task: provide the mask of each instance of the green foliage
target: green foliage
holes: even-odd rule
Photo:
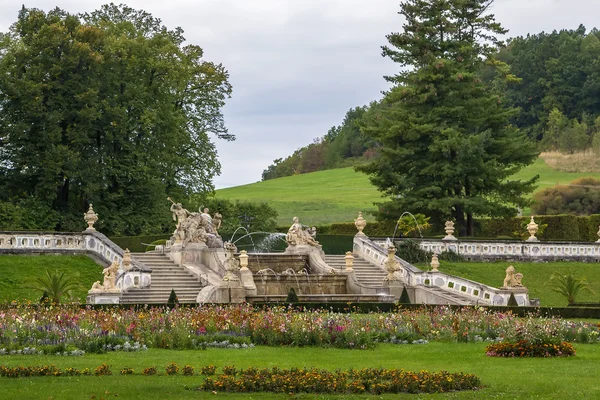
[[[47,13],[22,7],[16,22],[0,40],[0,180],[3,190],[0,194],[0,209],[13,209],[8,214],[0,213],[0,225],[15,228],[81,231],[83,214],[91,201],[100,216],[99,227],[105,233],[119,235],[164,232],[171,229],[166,195],[183,197],[195,192],[212,190],[212,177],[221,171],[210,135],[226,139],[233,139],[224,126],[221,109],[231,91],[226,70],[220,65],[203,60],[203,50],[195,45],[185,45],[181,29],[169,30],[148,13],[110,4],[88,14],[74,15],[57,8]]]
[[[49,298],[48,293],[47,291],[44,291],[39,301],[39,303],[43,305],[48,303],[50,302]]]
[[[589,177],[577,179],[567,185],[557,185],[551,188],[548,188],[536,193],[533,198],[532,211],[537,214],[551,215],[556,214],[568,214],[579,215],[600,214],[600,180]]]
[[[58,304],[60,303],[61,299],[64,295],[68,295],[72,297],[72,291],[78,288],[79,284],[73,280],[71,276],[65,276],[65,272],[60,273],[56,271],[51,274],[47,269],[44,275],[35,279],[34,284],[30,287],[33,289],[41,292],[45,294],[51,303]]]
[[[288,303],[298,303],[299,301],[299,299],[294,288],[292,287],[291,287],[288,292],[285,302]]]
[[[430,218],[418,213],[413,216],[411,215],[405,215],[398,219],[397,223],[397,227],[400,232],[406,237],[410,235],[411,233],[420,234],[432,227],[429,222]]]
[[[403,287],[403,289],[401,295],[399,299],[399,303],[402,304],[411,304],[410,298],[407,291],[406,287]]]
[[[508,301],[507,304],[508,307],[518,307],[519,305],[514,295],[514,293],[511,293]]]
[[[179,305],[179,301],[175,292],[174,289],[172,289],[169,296],[167,303],[167,307],[172,308],[177,307],[175,306]]]
[[[473,234],[473,215],[507,216],[514,215],[516,206],[526,206],[524,195],[533,191],[536,177],[525,181],[510,180],[510,176],[536,159],[536,148],[510,121],[516,111],[505,103],[506,86],[517,81],[505,63],[494,59],[493,55],[502,44],[496,37],[506,32],[489,12],[492,0],[430,2],[422,0],[407,0],[401,4],[401,13],[406,19],[403,32],[387,35],[390,46],[383,46],[383,54],[401,65],[401,72],[385,78],[395,85],[386,95],[381,106],[365,119],[363,131],[381,145],[380,156],[358,170],[369,174],[372,182],[385,196],[392,196],[393,200],[380,204],[379,218],[399,214],[408,209],[428,215],[438,222],[450,217],[456,221],[460,234]],[[490,69],[494,78],[485,82],[480,73],[485,65]]]
[[[591,291],[590,287],[585,278],[576,278],[572,272],[566,275],[556,274],[556,273],[552,275],[549,283],[553,291],[565,297],[569,305],[574,304],[579,293],[583,290]]]
[[[154,241],[147,246],[145,250],[146,252],[155,250],[156,246],[161,245],[165,245],[167,241],[167,239],[160,239],[155,241]]]

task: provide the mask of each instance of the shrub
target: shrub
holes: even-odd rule
[[[182,369],[182,374],[186,376],[193,376],[194,374],[194,367],[189,365],[185,365]]]
[[[148,367],[150,368],[145,368],[142,372],[143,375],[148,376],[156,375],[157,371],[156,367]]]
[[[172,289],[169,297],[167,302],[167,306],[170,308],[175,308],[179,303],[177,296],[174,290],[175,289]]]
[[[179,367],[173,362],[172,362],[166,366],[166,375],[177,375],[179,371]]]
[[[288,292],[285,302],[288,303],[295,303],[299,302],[299,299],[293,287],[291,287]]]
[[[126,367],[122,369],[121,368],[120,374],[123,375],[131,375],[135,372],[134,371],[132,368]]]
[[[600,213],[600,180],[589,177],[584,177],[573,181],[567,185],[557,185],[553,187],[542,190],[534,194],[533,201],[532,210],[535,214],[552,215],[558,214],[587,215]]]
[[[200,370],[200,374],[203,375],[214,375],[216,372],[217,367],[211,364],[207,366],[203,366]]]
[[[493,357],[550,357],[571,356],[575,356],[575,349],[569,342],[549,343],[535,343],[525,340],[521,340],[515,343],[506,342],[490,344],[486,348],[486,355]]]
[[[104,363],[94,369],[94,374],[95,376],[99,376],[112,375],[112,371],[111,373],[110,368],[106,363]]]
[[[406,287],[404,287],[402,291],[401,295],[399,299],[399,303],[402,304],[411,304],[410,298],[407,291]]]
[[[519,306],[519,305],[514,295],[514,293],[511,293],[507,303],[508,308],[509,307],[515,307]]]

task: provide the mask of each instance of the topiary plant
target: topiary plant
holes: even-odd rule
[[[407,291],[406,287],[404,287],[400,297],[399,302],[401,304],[411,304],[410,298]]]
[[[511,293],[511,294],[508,301],[507,306],[512,307],[518,307],[519,305],[514,295],[514,293]]]
[[[175,306],[180,304],[179,303],[179,302],[176,294],[173,288],[172,290],[169,297],[169,298],[167,302],[167,306],[171,308],[177,307]]]
[[[294,287],[290,288],[287,295],[286,300],[287,303],[295,303],[299,302],[299,299],[296,293]]]

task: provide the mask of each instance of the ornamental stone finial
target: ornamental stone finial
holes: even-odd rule
[[[431,272],[439,272],[439,267],[440,265],[437,253],[432,256],[431,264],[431,268],[432,266]]]
[[[531,219],[529,223],[526,227],[527,231],[529,232],[530,236],[527,240],[527,241],[532,242],[537,242],[540,240],[535,236],[539,229],[538,225],[534,220],[534,216],[531,216]]]
[[[241,250],[239,257],[238,256],[239,259],[241,270],[244,271],[248,270],[248,261],[249,257],[246,250]]]
[[[346,251],[344,259],[345,259],[346,271],[349,272],[353,271],[353,263],[354,257],[352,253],[352,251]]]
[[[598,229],[597,235],[600,237],[600,225],[599,227],[599,231]],[[599,243],[600,245],[600,238],[597,242],[596,240],[596,243]]]
[[[96,221],[98,220],[99,216],[99,215],[94,212],[92,204],[90,202],[88,211],[84,214],[84,219],[87,224],[88,224],[88,228],[84,231],[89,232],[96,231],[96,230],[93,226]]]
[[[130,250],[127,248],[126,248],[123,255],[122,264],[122,269],[126,271],[130,270],[132,266],[132,258]]]
[[[360,236],[365,236],[364,232],[363,234],[363,229],[366,227],[367,223],[365,219],[363,218],[362,213],[363,212],[359,212],[359,214],[354,223],[358,231],[357,235]]]
[[[454,223],[453,221],[446,221],[445,226],[446,237],[443,238],[443,240],[450,241],[456,241],[457,239],[453,234],[455,230]]]

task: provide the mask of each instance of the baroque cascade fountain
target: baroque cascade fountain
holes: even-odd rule
[[[395,302],[405,288],[413,304],[506,305],[512,294],[520,306],[538,305],[529,299],[528,290],[522,283],[523,276],[509,266],[502,287],[497,288],[441,272],[437,255],[444,251],[456,252],[469,259],[492,260],[573,260],[600,261],[600,241],[593,243],[558,242],[542,243],[535,237],[537,225],[532,217],[527,228],[531,236],[525,242],[511,241],[468,242],[455,239],[452,221],[446,224],[446,238],[439,240],[422,239],[418,242],[421,249],[433,252],[430,271],[423,271],[397,256],[392,240],[373,240],[363,233],[366,223],[360,212],[354,223],[358,231],[354,237],[352,250],[341,256],[325,255],[313,229],[306,227],[295,217],[285,237],[287,247],[283,253],[258,253],[238,252],[234,243],[224,242],[218,232],[222,216],[217,213],[211,217],[207,209],[197,213],[188,211],[179,203],[172,203],[171,211],[177,224],[171,240],[153,251],[133,254],[120,248],[92,226],[99,219],[91,204],[84,218],[89,227],[81,233],[27,232],[0,232],[0,254],[86,254],[104,267],[103,282],[97,281],[88,292],[88,304],[165,304],[173,288],[181,303],[283,302],[292,287],[302,302]]]

